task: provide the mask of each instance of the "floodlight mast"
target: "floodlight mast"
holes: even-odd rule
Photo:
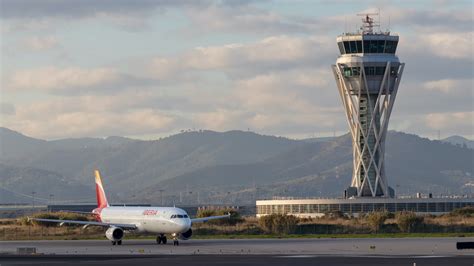
[[[338,58],[336,64],[332,66],[341,99],[344,107],[352,138],[353,154],[353,172],[351,185],[345,192],[346,197],[394,197],[394,190],[389,187],[385,173],[385,141],[389,120],[397,93],[404,66],[395,54],[399,39],[398,35],[392,35],[388,32],[374,31],[374,27],[381,26],[371,16],[378,14],[358,14],[363,16],[363,24],[360,32],[352,33],[345,33],[337,37],[338,46],[341,54]]]

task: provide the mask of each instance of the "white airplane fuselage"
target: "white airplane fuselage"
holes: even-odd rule
[[[171,207],[127,207],[111,206],[100,209],[96,209],[92,212],[97,213],[97,217],[100,222],[116,224],[133,224],[137,227],[136,231],[140,233],[167,234],[174,234],[187,232],[191,227],[191,220],[185,211],[179,208]]]

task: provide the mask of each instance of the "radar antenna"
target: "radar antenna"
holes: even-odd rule
[[[361,14],[357,14],[357,16],[362,16],[362,21],[363,23],[360,29],[361,29],[363,34],[374,34],[374,32],[373,28],[375,27],[379,27],[379,32],[380,30],[380,21],[376,21],[370,16],[376,16],[380,14],[378,13],[359,13]]]

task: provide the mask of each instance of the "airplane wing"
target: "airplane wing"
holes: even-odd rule
[[[211,220],[217,219],[230,218],[230,213],[226,215],[216,216],[212,216],[200,218],[192,218],[191,221],[192,223],[199,222],[205,222]]]
[[[79,214],[90,215],[96,215],[96,213],[92,212],[75,211],[70,210],[61,210],[57,212],[73,213]]]
[[[133,230],[137,228],[136,225],[132,224],[128,224],[110,223],[99,222],[91,221],[67,220],[47,219],[37,218],[27,218],[30,220],[45,222],[60,223],[60,225],[65,224],[77,224],[87,226],[91,225],[96,226],[110,227],[113,226],[128,230]]]

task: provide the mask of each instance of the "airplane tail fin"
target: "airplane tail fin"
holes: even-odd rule
[[[96,191],[97,202],[98,208],[102,208],[109,207],[109,206],[104,189],[102,183],[99,170],[95,170],[94,173],[95,175]]]

